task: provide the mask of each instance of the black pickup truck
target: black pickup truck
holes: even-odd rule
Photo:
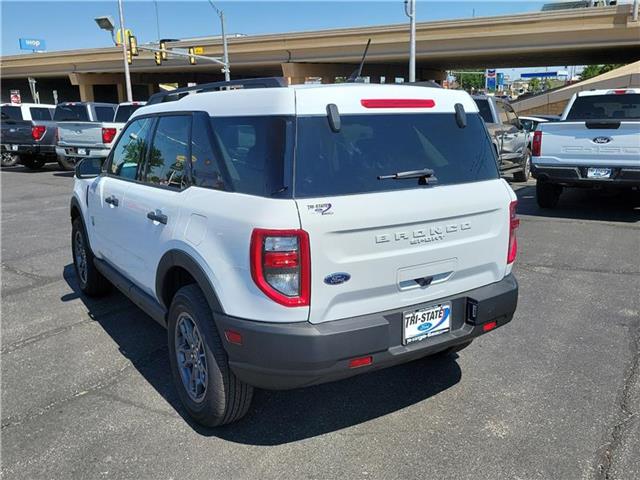
[[[56,151],[57,131],[56,123],[52,120],[55,106],[40,104],[24,104],[0,104],[0,137],[1,163],[3,167],[13,166],[20,163],[31,169],[40,169],[45,163],[57,161]]]

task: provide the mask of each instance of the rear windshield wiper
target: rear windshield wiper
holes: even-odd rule
[[[422,170],[405,171],[392,174],[388,175],[381,175],[377,177],[380,180],[392,179],[396,180],[417,178],[420,185],[425,185],[437,183],[437,179],[434,175],[434,171],[431,169],[420,169]]]

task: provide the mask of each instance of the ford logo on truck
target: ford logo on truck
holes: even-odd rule
[[[596,136],[593,140],[594,143],[599,144],[606,144],[612,141],[611,137],[601,136],[597,137]]]

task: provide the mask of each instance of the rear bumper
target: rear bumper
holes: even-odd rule
[[[501,281],[454,296],[394,310],[318,324],[306,322],[280,324],[243,320],[223,315],[215,316],[229,359],[231,369],[242,381],[260,388],[273,389],[288,389],[323,383],[349,377],[361,373],[403,363],[438,352],[468,341],[484,333],[483,324],[495,321],[499,327],[512,320],[517,305],[518,285],[514,275],[508,275]],[[452,304],[451,331],[407,346],[402,345],[402,324],[403,312],[443,302],[449,300]],[[371,355],[373,359],[372,365],[356,368],[348,368],[349,359]],[[228,329],[241,333],[243,344],[239,346],[226,342],[223,332]]]
[[[629,187],[640,186],[640,167],[609,167],[605,165],[597,165],[597,167],[608,168],[612,168],[612,174],[610,179],[593,179],[587,178],[587,172],[588,166],[558,166],[536,165],[534,162],[531,169],[532,174],[536,179],[568,186],[592,186]]]
[[[58,145],[55,149],[56,155],[65,158],[79,160],[88,157],[107,157],[110,151],[110,148],[106,148],[102,146],[63,146]],[[84,149],[86,153],[79,153],[78,149]]]
[[[51,157],[56,157],[56,149],[55,145],[37,144],[9,144],[2,144],[1,147],[2,152],[10,152],[19,155],[29,155]]]

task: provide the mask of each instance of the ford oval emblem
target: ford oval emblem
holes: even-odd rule
[[[611,142],[612,139],[610,137],[602,136],[598,136],[600,137],[595,137],[593,140],[594,143],[599,144],[606,144],[610,142]]]
[[[336,285],[341,284],[347,282],[351,278],[350,274],[343,272],[337,272],[326,276],[324,279],[324,283],[331,285]]]

